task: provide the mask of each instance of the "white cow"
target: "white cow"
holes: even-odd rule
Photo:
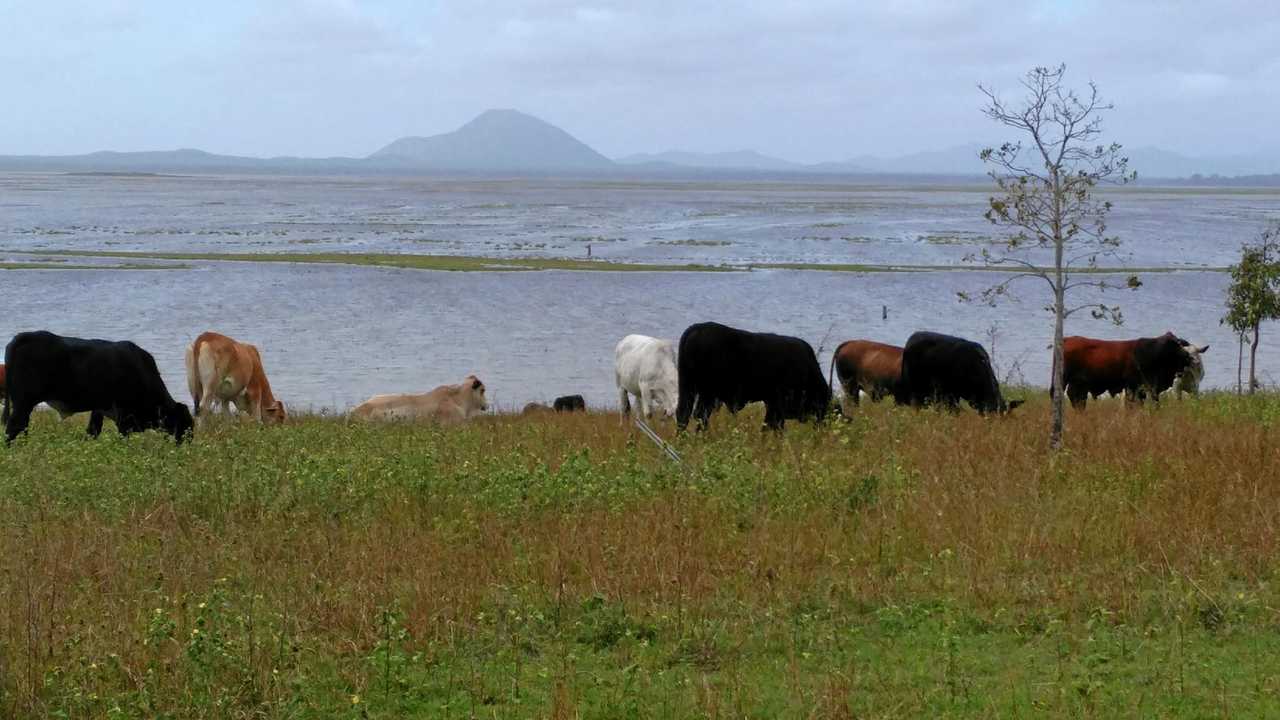
[[[1201,355],[1209,350],[1209,345],[1198,347],[1191,345],[1185,345],[1184,349],[1191,358],[1191,364],[1175,378],[1174,387],[1177,398],[1181,399],[1184,392],[1197,396],[1200,383],[1204,375],[1204,368]]]
[[[631,413],[630,394],[638,398],[640,413],[648,419],[655,409],[660,409],[669,417],[675,414],[678,397],[678,381],[674,349],[671,341],[633,334],[625,337],[617,344],[615,352],[615,378],[620,392],[621,408],[623,419]]]

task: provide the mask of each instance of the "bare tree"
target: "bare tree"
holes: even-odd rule
[[[1015,268],[1008,278],[980,293],[983,301],[992,304],[1007,293],[1014,282],[1029,278],[1045,281],[1052,293],[1053,303],[1046,308],[1054,315],[1051,448],[1061,448],[1063,436],[1063,332],[1065,319],[1082,310],[1090,310],[1094,317],[1123,322],[1120,308],[1097,302],[1068,307],[1068,293],[1085,287],[1103,290],[1122,287],[1135,288],[1142,284],[1132,275],[1120,286],[1098,273],[1098,258],[1114,254],[1120,240],[1107,234],[1106,219],[1112,204],[1093,195],[1100,182],[1124,184],[1134,179],[1118,144],[1100,145],[1102,114],[1113,107],[1102,102],[1097,88],[1092,82],[1082,94],[1063,86],[1065,64],[1055,68],[1035,67],[1020,81],[1026,95],[1015,105],[1006,104],[991,88],[978,86],[988,100],[983,112],[991,119],[1020,133],[1021,139],[983,150],[980,157],[990,166],[997,193],[989,198],[987,220],[1012,232],[998,257],[985,248],[979,256],[989,265]],[[1045,264],[1045,251],[1052,252],[1052,264]]]

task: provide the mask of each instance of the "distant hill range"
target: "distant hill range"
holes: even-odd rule
[[[985,145],[970,144],[946,149],[886,157],[865,155],[853,157],[843,161],[802,164],[764,155],[750,150],[721,153],[701,153],[678,151],[626,156],[618,159],[619,163],[633,166],[663,164],[691,168],[809,173],[953,176],[984,176],[987,170],[979,155]],[[1126,151],[1132,169],[1137,170],[1140,178],[1189,179],[1197,175],[1205,181],[1215,175],[1224,180],[1231,177],[1256,177],[1280,173],[1280,155],[1191,157],[1153,147],[1145,147]]]
[[[639,177],[752,177],[855,176],[871,179],[926,180],[980,178],[986,170],[978,156],[982,146],[975,144],[890,157],[864,155],[838,161],[804,164],[766,155],[751,150],[711,153],[679,151],[632,155],[611,160],[563,130],[536,117],[509,109],[488,110],[454,131],[433,136],[400,138],[364,158],[249,157],[214,154],[194,149],[136,152],[102,152],[70,156],[0,156],[0,170],[20,170],[109,173],[168,172],[494,174],[536,174]],[[1173,180],[1174,184],[1280,185],[1280,155],[1193,157],[1149,147],[1129,151],[1131,167],[1139,172],[1139,179]]]
[[[619,164],[633,167],[656,166],[730,170],[757,170],[792,172],[808,170],[805,165],[761,154],[752,150],[745,150],[715,153],[700,153],[673,150],[659,153],[643,153],[626,156],[615,160]]]

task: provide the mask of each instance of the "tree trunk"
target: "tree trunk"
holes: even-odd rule
[[[1253,327],[1253,337],[1250,350],[1249,383],[1249,394],[1254,394],[1257,388],[1256,371],[1256,355],[1260,340],[1260,322]]]
[[[1060,283],[1055,290],[1055,324],[1053,348],[1052,391],[1050,447],[1054,450],[1060,450],[1063,444],[1064,424],[1064,411],[1065,403],[1063,378],[1064,374],[1064,295],[1063,288]]]
[[[1241,331],[1238,335],[1238,354],[1237,377],[1237,395],[1243,395],[1243,363],[1245,336]]]
[[[1066,311],[1065,298],[1067,279],[1064,268],[1065,242],[1062,229],[1063,208],[1062,204],[1063,194],[1059,172],[1060,167],[1049,163],[1046,155],[1046,164],[1049,169],[1053,198],[1051,224],[1053,233],[1055,261],[1053,282],[1055,326],[1054,335],[1053,389],[1051,407],[1050,448],[1055,451],[1062,449],[1064,432],[1064,357],[1063,340]]]

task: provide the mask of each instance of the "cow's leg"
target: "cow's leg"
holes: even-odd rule
[[[766,403],[766,410],[763,429],[767,430],[780,431],[784,428],[785,418],[779,408],[781,403]]]
[[[15,401],[11,398],[9,402],[11,406],[6,424],[6,444],[10,443],[13,439],[27,430],[31,414],[36,405],[21,401]]]
[[[622,424],[625,424],[626,420],[629,416],[631,411],[630,398],[630,394],[628,390],[620,387],[620,420]]]
[[[686,429],[690,418],[696,408],[696,399],[691,391],[682,387],[678,398],[676,416],[677,431],[682,432]]]
[[[640,386],[639,403],[639,409],[641,416],[647,420],[651,420],[653,409],[653,403],[651,393],[651,388],[643,382]]]
[[[1067,396],[1073,408],[1079,410],[1083,410],[1087,407],[1088,394],[1087,390],[1074,386],[1069,385],[1066,389]]]
[[[202,424],[207,423],[214,403],[217,400],[214,388],[211,384],[206,383],[203,387],[203,392],[196,408],[196,421]]]
[[[100,434],[103,426],[104,416],[101,411],[95,410],[90,413],[90,419],[87,428],[87,434],[92,438],[97,438]]]
[[[846,380],[842,380],[840,385],[843,392],[843,396],[840,403],[840,409],[842,414],[846,416],[852,416],[852,408],[857,408],[860,403],[860,390],[858,381],[854,377]]]
[[[698,423],[697,428],[699,432],[707,430],[710,417],[715,408],[715,404],[700,397],[695,400],[694,414]]]

